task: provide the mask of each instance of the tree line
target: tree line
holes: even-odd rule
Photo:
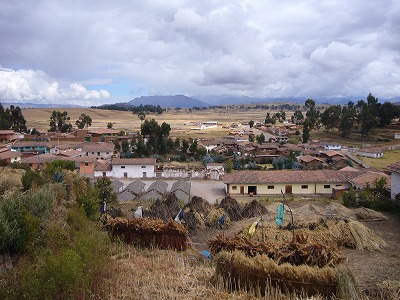
[[[21,107],[11,105],[9,108],[4,109],[3,105],[0,102],[0,130],[13,130],[17,132],[27,132],[26,121],[24,117],[20,108]]]
[[[165,110],[159,105],[144,105],[140,104],[139,106],[135,106],[122,103],[117,103],[115,104],[106,104],[99,106],[93,106],[90,108],[99,109],[112,110],[127,111],[131,111],[135,114],[142,112],[162,114]]]
[[[331,106],[321,113],[320,120],[327,130],[337,129],[340,133],[342,137],[349,137],[352,131],[358,131],[362,136],[368,136],[371,131],[376,128],[382,128],[391,124],[394,119],[400,117],[400,106],[399,106],[387,101],[383,103],[379,103],[377,98],[376,98],[370,93],[365,102],[364,100],[360,100],[356,103],[349,101],[347,105],[343,106],[339,105]]]

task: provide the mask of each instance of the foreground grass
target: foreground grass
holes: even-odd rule
[[[260,299],[252,294],[244,291],[228,292],[224,290],[222,283],[218,283],[214,286],[209,282],[216,269],[211,262],[202,258],[196,251],[190,250],[183,252],[177,252],[165,250],[141,250],[128,245],[119,245],[115,250],[115,254],[112,258],[115,262],[114,264],[113,275],[109,282],[111,292],[108,299],[205,299],[210,300],[216,299],[243,299],[247,300]],[[285,295],[276,291],[271,291],[262,299],[294,299],[292,295]],[[322,299],[324,298],[315,297],[311,299]],[[306,299],[299,297],[295,299]]]

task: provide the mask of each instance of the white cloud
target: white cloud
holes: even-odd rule
[[[106,99],[110,97],[110,94],[105,90],[95,91],[97,90],[87,90],[85,87],[78,83],[72,83],[68,86],[64,87],[60,87],[58,82],[54,81],[47,75],[44,72],[35,70],[16,70],[1,68],[0,71],[0,100],[21,102],[24,101],[43,101],[49,103],[59,103],[60,101],[79,100],[91,100]]]
[[[18,70],[12,80],[0,78],[0,96],[41,99],[46,102],[55,99],[79,98],[88,101],[108,98],[107,92],[86,90],[85,86],[99,84],[116,94],[118,82],[130,82],[123,92],[129,97],[129,91],[141,91],[132,96],[155,93],[162,94],[243,94],[255,96],[298,96],[365,95],[365,91],[388,96],[398,96],[398,79],[400,44],[400,4],[394,0],[361,0],[347,1],[289,0],[285,1],[243,0],[200,1],[191,0],[157,1],[140,0],[111,2],[103,0],[40,2],[33,7],[28,0],[12,1],[0,1],[0,63],[6,68]]]

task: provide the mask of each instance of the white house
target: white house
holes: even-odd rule
[[[357,152],[359,156],[374,158],[380,158],[384,156],[384,152],[379,149],[362,148],[357,151]]]
[[[155,171],[156,167],[156,158],[116,158],[111,161],[112,168],[111,172],[111,177],[118,178],[139,178],[156,177]]]
[[[87,143],[83,143],[81,148],[77,148],[77,150],[80,150],[85,153],[85,156],[93,156],[99,158],[107,159],[111,158],[114,154],[114,150],[115,146],[113,143],[107,142],[91,143],[93,142],[85,142]]]
[[[396,132],[394,135],[395,140],[396,139],[400,139],[400,132]]]
[[[342,149],[342,145],[335,143],[328,143],[323,145],[325,151],[326,150],[340,150]]]
[[[400,161],[397,162],[386,167],[387,170],[391,171],[391,199],[395,199],[396,195],[400,194]]]

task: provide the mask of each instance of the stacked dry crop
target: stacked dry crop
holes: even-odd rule
[[[125,242],[137,245],[143,247],[154,247],[164,249],[187,250],[188,233],[184,226],[171,220],[167,222],[157,219],[146,219],[142,218],[136,219],[131,219],[118,218],[109,220],[105,226],[113,236],[121,236]]]

